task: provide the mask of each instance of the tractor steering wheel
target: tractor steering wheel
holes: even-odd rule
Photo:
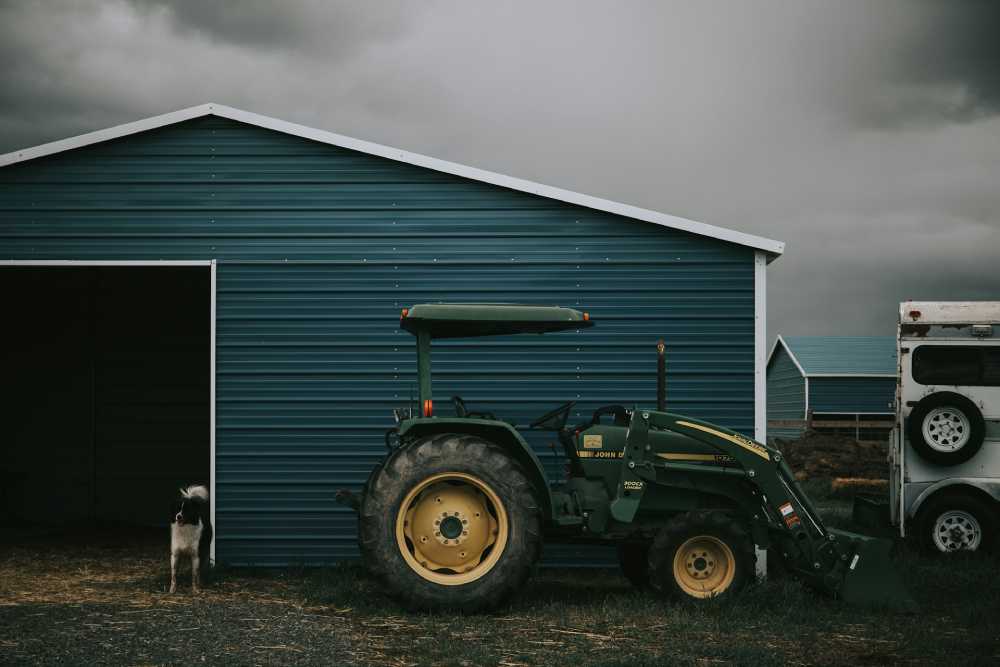
[[[576,403],[576,401],[570,401],[565,403],[536,419],[530,424],[529,428],[533,429],[541,427],[548,421],[561,417],[554,425],[554,430],[561,430],[566,424],[570,411]]]
[[[455,407],[456,415],[461,418],[468,417],[468,412],[464,400],[460,396],[456,395],[451,399]]]

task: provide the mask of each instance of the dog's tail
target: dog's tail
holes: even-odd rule
[[[184,498],[190,499],[197,498],[207,502],[209,499],[208,489],[202,485],[192,485],[180,490],[181,494]]]

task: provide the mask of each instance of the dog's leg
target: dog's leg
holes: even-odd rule
[[[169,592],[172,594],[176,592],[176,571],[177,567],[178,555],[174,552],[172,552],[170,561],[171,569],[171,576]]]
[[[193,592],[196,593],[200,592],[200,558],[197,550],[194,550],[192,557],[192,574]]]

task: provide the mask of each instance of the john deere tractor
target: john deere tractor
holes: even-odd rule
[[[470,611],[493,608],[524,585],[541,555],[543,541],[616,545],[624,574],[636,584],[662,594],[698,600],[735,594],[755,578],[755,544],[808,584],[846,601],[908,607],[911,603],[889,561],[891,542],[827,528],[778,451],[726,428],[670,412],[613,405],[600,408],[584,423],[568,426],[573,400],[539,417],[526,428],[554,432],[567,458],[567,479],[553,486],[519,428],[488,412],[470,410],[459,396],[453,398],[455,416],[436,416],[431,385],[431,344],[434,339],[552,333],[594,326],[585,312],[559,307],[486,304],[421,304],[402,311],[401,327],[416,336],[419,403],[397,413],[397,424],[387,433],[388,455],[371,473],[359,498],[349,493],[341,498],[359,510],[359,543],[364,562],[397,598],[412,608]]]

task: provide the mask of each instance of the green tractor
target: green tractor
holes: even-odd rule
[[[489,413],[470,411],[460,397],[453,397],[455,416],[435,416],[431,387],[431,342],[435,339],[572,331],[595,325],[587,314],[570,308],[490,304],[420,304],[402,312],[401,327],[416,336],[419,385],[418,416],[413,408],[397,413],[397,425],[386,434],[390,454],[371,472],[360,497],[345,491],[339,498],[359,511],[359,545],[364,562],[394,596],[411,608],[471,611],[493,608],[525,584],[541,556],[543,541],[616,545],[624,574],[632,583],[683,599],[703,599],[734,594],[755,579],[756,546],[781,561],[782,567],[816,588],[848,601],[909,608],[912,604],[889,560],[891,542],[826,528],[778,451],[723,427],[669,412],[613,405],[598,409],[585,424],[566,425],[575,402],[568,402],[537,418],[527,429],[554,431],[569,463],[566,481],[550,486],[542,464],[517,427]]]

